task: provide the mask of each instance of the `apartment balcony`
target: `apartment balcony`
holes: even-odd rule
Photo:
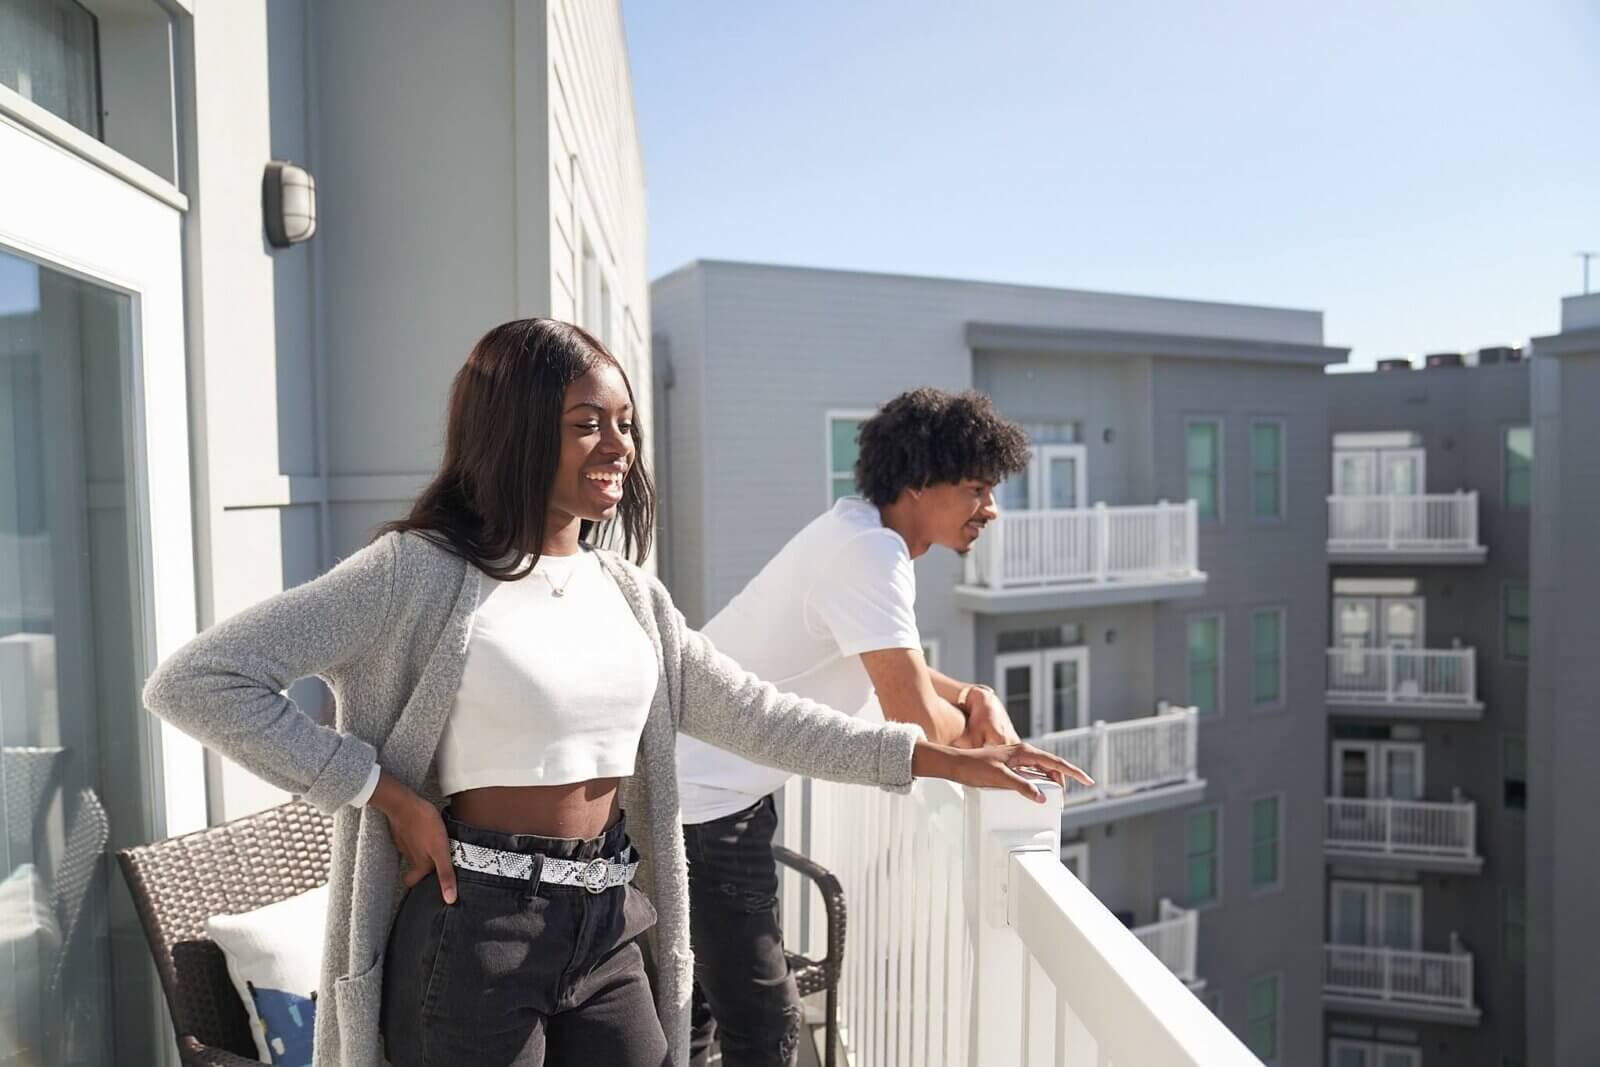
[[[1452,935],[1452,951],[1445,953],[1399,950],[1373,946],[1325,945],[1323,999],[1325,1007],[1393,1018],[1476,1026],[1482,1017],[1473,995],[1474,957],[1461,946],[1459,939]]]
[[[1329,496],[1328,550],[1330,562],[1345,563],[1470,564],[1484,562],[1487,550],[1478,540],[1478,500],[1476,491],[1451,494],[1427,495]]]
[[[1198,713],[1194,707],[1176,708],[1162,703],[1153,716],[1110,723],[1098,722],[1090,726],[1033,737],[1029,742],[1083,768],[1096,783],[1089,787],[1070,781],[1064,800],[1063,830],[1070,831],[1133,816],[1189,805],[1201,799],[1206,782],[1198,776]]]
[[[1205,981],[1197,976],[1198,914],[1196,910],[1182,908],[1163,898],[1160,902],[1157,922],[1132,928],[1133,935],[1190,989],[1197,992],[1205,987]]]
[[[1080,509],[1005,512],[992,522],[967,556],[964,582],[956,587],[957,604],[968,611],[991,614],[1066,609],[1197,596],[1203,591],[1206,575],[1198,567],[1197,511],[1193,501],[1113,508],[1102,504]]]
[[[1061,792],[1052,782],[1044,785],[1046,804],[1037,804],[1009,791],[964,789],[946,782],[922,780],[905,796],[820,782],[809,785],[809,819],[786,821],[789,846],[805,852],[838,876],[850,909],[839,996],[843,1062],[856,1067],[986,1067],[1016,1064],[1159,1064],[1163,1067],[1260,1067],[1260,1061],[1198,1001],[1169,964],[1184,965],[1180,948],[1165,962],[1112,914],[1059,860]],[[818,897],[792,878],[783,885],[784,942],[814,959],[825,951],[825,923]],[[1159,944],[1183,938],[1171,930],[1148,935]]]
[[[1482,719],[1483,705],[1477,698],[1475,649],[1467,648],[1440,650],[1380,648],[1337,648],[1328,650],[1327,701],[1332,712],[1372,717],[1472,721]]]
[[[1476,850],[1476,804],[1470,801],[1434,802],[1354,798],[1326,798],[1325,855],[1330,860],[1354,860],[1370,865],[1404,869],[1476,874],[1482,870],[1483,860]]]

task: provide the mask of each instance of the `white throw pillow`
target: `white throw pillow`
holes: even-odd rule
[[[207,936],[223,950],[232,982],[247,1010],[261,1062],[288,1067],[310,1067],[312,1055],[312,1038],[320,977],[327,898],[326,885],[247,913],[212,917],[207,922]]]

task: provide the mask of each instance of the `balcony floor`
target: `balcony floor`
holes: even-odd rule
[[[1124,819],[1182,807],[1197,803],[1203,798],[1206,782],[1203,778],[1192,781],[1184,781],[1114,797],[1063,806],[1061,828],[1065,833]]]
[[[1328,1010],[1352,1013],[1372,1017],[1475,1027],[1481,1023],[1481,1011],[1476,1005],[1466,1009],[1457,1006],[1408,1001],[1395,1001],[1323,991],[1323,1005]]]
[[[1328,544],[1328,562],[1337,564],[1451,565],[1450,566],[1485,564],[1487,552],[1486,546],[1440,548],[1436,549],[1416,548],[1358,548]]]
[[[1480,856],[1466,856],[1441,854],[1365,851],[1356,847],[1324,843],[1324,854],[1328,863],[1358,865],[1365,868],[1387,871],[1407,871],[1475,875],[1481,873],[1485,860]]]
[[[1480,700],[1467,703],[1456,702],[1398,701],[1367,700],[1357,696],[1330,693],[1325,696],[1329,714],[1349,717],[1387,719],[1474,722],[1483,720],[1484,706]]]
[[[1160,576],[1148,579],[1046,584],[998,589],[978,585],[958,584],[954,590],[957,607],[974,613],[992,615],[1065,610],[1198,597],[1204,593],[1207,576],[1203,571],[1185,575]]]

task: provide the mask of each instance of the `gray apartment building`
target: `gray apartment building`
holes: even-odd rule
[[[1589,1064],[1600,1060],[1600,962],[1600,920],[1593,898],[1600,883],[1600,855],[1594,818],[1595,768],[1600,762],[1600,716],[1595,715],[1592,672],[1600,642],[1600,566],[1595,562],[1600,539],[1600,293],[1563,301],[1561,334],[1533,340],[1534,489],[1530,695],[1527,728],[1528,775],[1526,899],[1528,1064]]]
[[[1485,348],[1472,362],[1455,353],[1432,356],[1417,370],[1404,360],[1384,361],[1376,371],[1328,376],[1331,494],[1327,506],[1330,615],[1327,654],[1328,761],[1325,1003],[1329,1062],[1334,1067],[1421,1067],[1422,1063],[1493,1067],[1523,1063],[1526,1033],[1526,839],[1529,636],[1529,543],[1534,481],[1529,366],[1518,348]]]
[[[928,655],[943,671],[993,684],[1023,733],[1092,770],[1098,786],[1069,793],[1063,821],[1063,861],[1270,1064],[1323,1062],[1324,838],[1329,753],[1325,697],[1330,588],[1326,557],[1329,426],[1325,368],[1347,354],[1323,343],[1321,313],[961,281],[699,261],[653,283],[659,472],[668,505],[659,567],[692,624],[705,621],[797,530],[852,486],[855,426],[880,403],[913,385],[982,389],[1029,432],[1033,467],[1001,488],[1002,515],[965,560],[937,548],[917,563],[919,622]]]

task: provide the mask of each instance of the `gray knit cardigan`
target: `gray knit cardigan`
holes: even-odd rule
[[[400,860],[385,818],[376,808],[351,806],[375,762],[404,784],[439,804],[435,751],[460,681],[477,601],[477,570],[416,534],[387,534],[321,577],[248,609],[206,631],[165,661],[147,683],[143,699],[152,711],[257,775],[335,815],[330,897],[313,1061],[320,1067],[376,1067],[384,1062],[379,1024],[385,944],[402,895]],[[905,791],[910,786],[912,749],[921,732],[904,724],[871,725],[778,690],[747,673],[687,627],[661,583],[609,552],[600,552],[603,567],[619,586],[660,659],[657,687],[641,740],[635,773],[623,783],[622,798],[632,835],[646,858],[637,883],[652,897],[660,919],[653,935],[659,1013],[675,1065],[686,1065],[692,975],[686,866],[676,785],[675,738],[679,730],[757,761],[802,774]],[[318,725],[282,692],[291,682],[316,674],[326,680],[338,700],[335,726]]]

